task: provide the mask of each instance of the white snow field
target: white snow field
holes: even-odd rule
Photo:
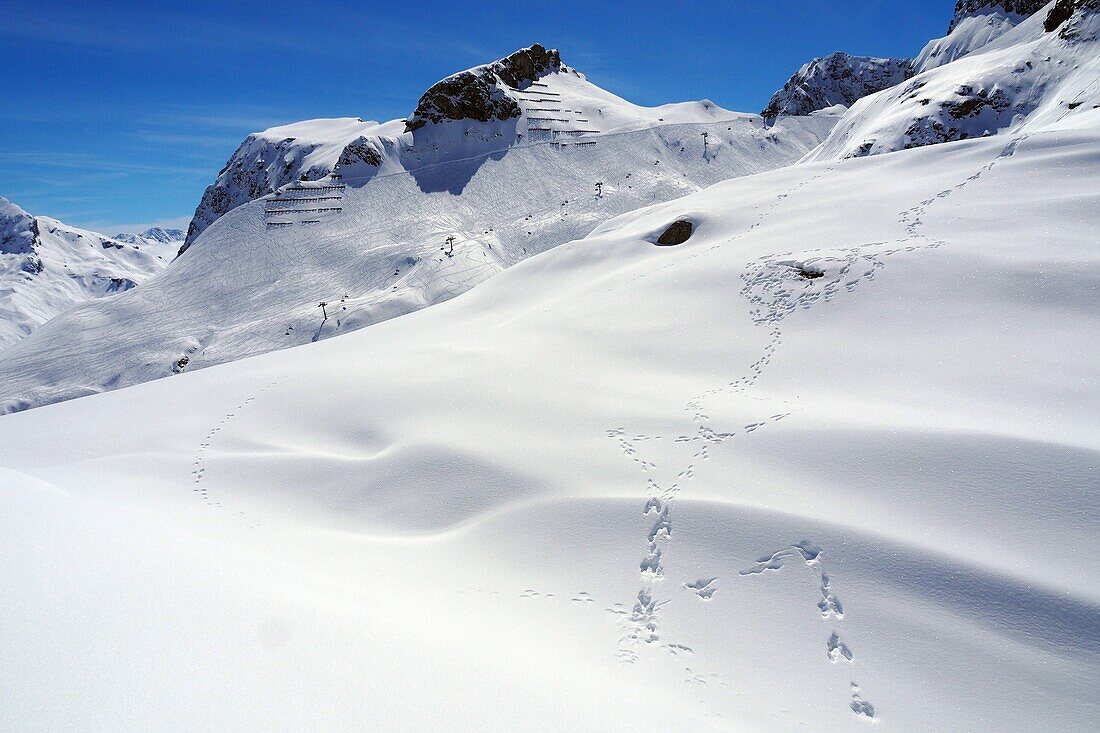
[[[249,136],[208,191],[191,227],[200,233],[162,275],[119,297],[75,307],[0,356],[0,412],[9,412],[129,385],[329,337],[449,299],[531,255],[588,234],[597,224],[621,213],[697,191],[716,182],[792,164],[820,143],[839,118],[834,115],[788,118],[767,126],[759,116],[726,111],[705,100],[644,109],[601,89],[563,64],[514,89],[499,80],[493,94],[514,102],[517,116],[503,120],[443,120],[402,133],[402,120],[381,124],[350,119],[308,121]],[[503,64],[508,59],[445,79],[421,98],[418,114],[454,79]]]
[[[1100,726],[1100,572],[1093,556],[1100,523],[1099,279],[1100,132],[1059,129],[957,142],[849,160],[798,165],[735,180],[610,220],[583,238],[519,263],[453,300],[335,338],[0,418],[2,628],[0,728],[22,730],[861,731],[1087,731]],[[676,219],[694,222],[694,234],[679,246],[654,246],[659,235]],[[262,212],[245,206],[223,225],[258,230]]]
[[[69,226],[49,217],[33,216],[7,199],[0,197],[0,350],[18,341],[51,318],[78,303],[127,290],[161,270],[167,263],[149,242],[112,239],[101,234]]]

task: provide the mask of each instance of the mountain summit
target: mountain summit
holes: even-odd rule
[[[953,16],[948,31],[952,32],[965,20],[981,16],[994,15],[1012,19],[1015,23],[1034,14],[1048,4],[1050,0],[957,0]]]
[[[493,62],[450,75],[428,88],[409,117],[381,123],[355,117],[313,120],[276,127],[251,135],[243,142],[205,192],[191,222],[180,255],[217,219],[244,203],[268,195],[294,182],[313,182],[334,178],[349,186],[361,186],[377,176],[411,174],[422,190],[461,194],[472,173],[491,155],[500,156],[513,147],[536,143],[553,143],[597,135],[644,129],[667,124],[708,122],[739,117],[706,100],[647,108],[635,105],[591,83],[582,73],[565,65],[558,51],[535,44]],[[446,176],[438,165],[472,159],[480,161],[477,165],[448,166]]]
[[[848,107],[863,97],[898,84],[913,74],[912,63],[906,59],[880,58],[852,55],[841,52],[835,52],[827,57],[814,59],[799,69],[771,99],[761,114],[768,119],[783,115],[806,115],[838,105]]]
[[[412,133],[430,123],[469,120],[488,122],[493,119],[502,121],[519,117],[522,113],[520,90],[527,90],[544,74],[563,70],[559,52],[536,44],[531,47],[519,50],[500,60],[452,75],[435,84],[421,97],[415,110],[406,122],[405,130]]]

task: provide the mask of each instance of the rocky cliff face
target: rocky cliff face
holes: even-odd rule
[[[850,106],[860,98],[901,83],[913,74],[910,60],[853,56],[839,51],[824,58],[817,58],[808,63],[789,79],[782,89],[775,94],[761,114],[768,119],[780,116],[800,116],[837,105]]]
[[[187,231],[185,242],[178,252],[182,254],[209,225],[236,207],[272,192],[295,181],[316,181],[331,175],[341,159],[354,160],[357,152],[364,149],[363,136],[375,131],[379,124],[355,118],[343,118],[331,120],[315,120],[278,127],[249,135],[233,154],[214,182],[206,189]]]
[[[428,124],[468,119],[484,122],[514,118],[521,114],[520,105],[509,92],[538,79],[542,74],[562,69],[558,50],[547,50],[538,43],[492,63],[452,75],[434,85],[421,97],[415,110],[406,122],[406,131],[412,132]]]
[[[21,256],[33,255],[36,238],[35,219],[25,211],[6,199],[0,197],[0,255]]]

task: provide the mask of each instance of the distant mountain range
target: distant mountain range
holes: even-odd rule
[[[7,347],[33,332],[38,326],[80,302],[128,290],[162,269],[170,258],[171,246],[178,246],[182,233],[176,230],[151,229],[141,235],[119,235],[114,238],[67,225],[55,219],[32,215],[6,199],[0,197],[0,349]]]

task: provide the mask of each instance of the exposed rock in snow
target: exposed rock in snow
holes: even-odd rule
[[[860,98],[903,82],[913,73],[910,60],[853,56],[839,51],[826,57],[814,59],[805,65],[788,80],[782,89],[775,94],[761,114],[768,119],[783,115],[805,115],[837,105],[850,106]]]
[[[563,70],[558,50],[547,50],[538,43],[528,48],[519,50],[501,60],[452,75],[434,85],[421,97],[415,110],[406,122],[406,131],[412,132],[430,123],[467,120],[487,122],[493,119],[504,120],[521,116],[521,107],[514,92],[524,88],[546,73]]]
[[[1050,5],[1050,11],[1036,13],[982,48],[945,65],[932,68],[894,88],[858,102],[829,135],[825,143],[810,157],[815,160],[836,159],[882,153],[975,137],[1071,125],[1073,116],[1096,115],[1100,97],[1097,79],[1100,74],[1100,44],[1097,37],[1100,26],[1099,0]],[[957,26],[963,31],[965,20]]]
[[[163,268],[165,260],[133,243],[115,240],[94,232],[71,227],[51,218],[33,216],[6,199],[0,197],[0,350],[26,336],[52,317],[85,300],[126,290]]]
[[[670,246],[682,244],[688,240],[693,232],[694,226],[691,221],[683,220],[677,220],[671,224],[665,229],[655,243],[664,246]]]

